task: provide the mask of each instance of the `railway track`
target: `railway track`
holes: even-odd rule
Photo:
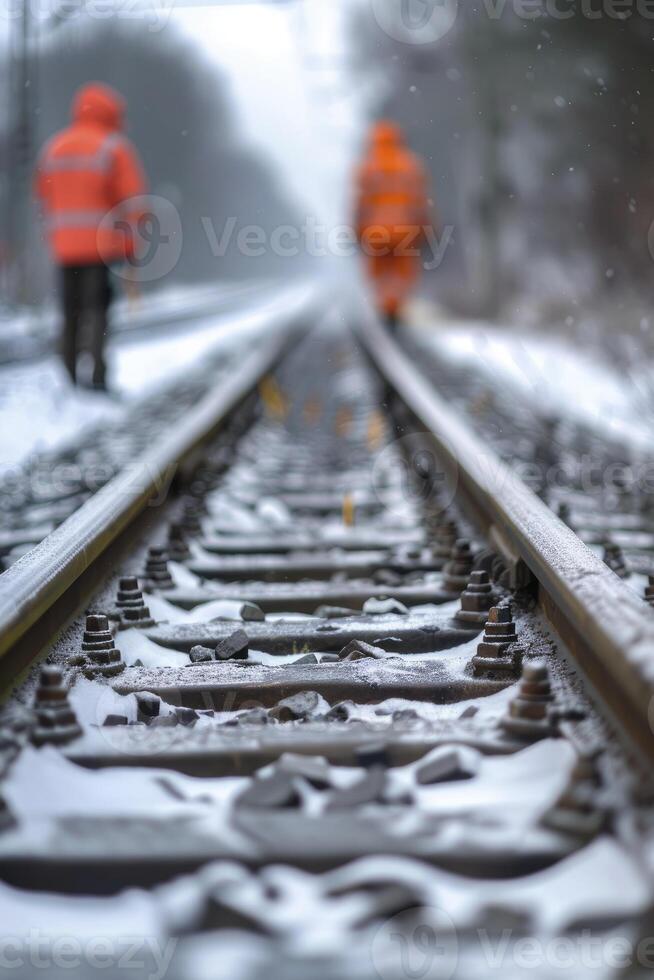
[[[18,464],[0,468],[0,569],[8,568],[77,511],[81,505],[137,460],[154,441],[165,437],[180,417],[215,389],[217,381],[223,381],[237,371],[252,340],[245,340],[229,345],[219,342],[197,363],[188,368],[169,383],[148,391],[136,399],[116,402],[108,419],[85,427],[81,434],[49,451],[32,453]],[[254,321],[259,321],[262,339],[277,332],[283,308],[285,318],[305,309],[311,301],[311,290],[288,291],[281,297],[272,297],[267,306],[255,307]]]
[[[0,719],[2,761],[0,867],[4,941],[18,976],[33,976],[36,947],[56,975],[93,975],[101,939],[104,961],[117,971],[130,954],[134,977],[339,977],[468,976],[641,976],[651,969],[651,701],[654,619],[648,606],[519,480],[449,407],[378,324],[363,312],[353,334],[328,324],[306,334],[278,332],[146,450],[136,471],[120,472],[49,536],[0,576],[0,665],[5,686],[14,688]],[[69,962],[55,961],[67,939]]]
[[[648,577],[654,570],[654,513],[652,507],[651,483],[653,466],[651,449],[638,441],[632,441],[599,425],[565,417],[544,398],[541,406],[524,398],[512,387],[495,378],[478,363],[453,363],[422,342],[418,333],[409,340],[410,355],[421,363],[429,378],[443,396],[465,416],[479,437],[489,442],[500,457],[516,470],[521,477],[594,552],[602,556],[612,569],[642,595],[649,586]],[[547,379],[538,379],[534,384],[547,389]]]

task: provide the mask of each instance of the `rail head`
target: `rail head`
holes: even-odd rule
[[[538,583],[540,602],[600,699],[647,756],[654,756],[652,725],[654,718],[654,615],[648,605],[598,558],[448,406],[415,364],[370,311],[364,310],[357,318],[357,332],[366,352],[382,377],[431,436],[442,463],[457,482],[475,517],[482,522],[484,532],[497,534],[525,564]]]
[[[316,290],[309,290],[283,315],[279,309],[271,311],[267,328],[237,369],[204,396],[170,433],[155,441],[151,448],[102,488],[44,540],[0,575],[0,689],[5,689],[40,652],[43,638],[61,629],[82,597],[79,581],[112,547],[150,503],[163,497],[180,466],[215,433],[233,411],[256,387],[261,378],[273,368],[318,306]],[[62,602],[67,593],[71,593],[71,603]]]

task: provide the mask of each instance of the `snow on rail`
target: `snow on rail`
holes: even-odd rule
[[[254,388],[261,377],[274,366],[297,328],[305,323],[316,297],[314,291],[307,291],[294,307],[288,308],[283,316],[278,309],[271,318],[271,329],[233,374],[217,389],[209,393],[180,423],[174,431],[155,443],[150,450],[99,491],[74,514],[31,551],[0,576],[0,660],[39,621],[148,504],[167,487],[179,463],[212,434],[220,422]]]
[[[650,720],[654,715],[654,618],[651,608],[624,583],[504,464],[491,448],[480,441],[443,400],[372,314],[365,310],[358,316],[359,335],[376,367],[436,440],[441,459],[471,498],[477,515],[481,515],[487,531],[495,528],[532,572],[553,608],[559,611],[583,651],[575,650],[578,660],[601,697],[620,715],[621,725],[629,725],[642,748],[654,755],[654,742]]]

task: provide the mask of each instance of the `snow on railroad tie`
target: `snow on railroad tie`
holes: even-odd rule
[[[123,482],[124,500],[92,495],[69,525],[85,536],[73,555],[64,528],[0,577],[0,605],[12,630],[0,666],[21,665],[16,692],[0,715],[3,768],[0,778],[0,907],[13,902],[39,929],[51,904],[56,912],[43,932],[48,949],[68,929],[80,944],[80,979],[88,980],[85,938],[106,912],[112,954],[123,952],[114,936],[129,916],[144,955],[139,980],[161,968],[180,980],[210,977],[217,962],[243,977],[310,975],[368,978],[399,975],[398,947],[417,956],[417,937],[435,937],[449,976],[512,975],[529,942],[542,976],[563,939],[572,944],[570,976],[585,977],[591,939],[608,958],[617,936],[636,944],[647,935],[651,905],[649,772],[641,760],[647,681],[620,647],[626,631],[610,633],[592,613],[591,577],[605,607],[618,596],[629,633],[648,643],[648,605],[628,584],[632,554],[609,547],[594,555],[533,494],[513,480],[500,500],[475,481],[473,429],[461,422],[461,478],[451,487],[428,462],[439,450],[437,425],[449,415],[377,324],[359,333],[371,363],[346,332],[319,325],[313,332],[231,362],[231,399],[188,435],[195,448],[168,494],[151,509]],[[54,609],[45,599],[53,577],[70,607],[52,636]],[[46,658],[24,670],[26,645],[41,643]],[[615,531],[644,534],[637,521],[627,520]],[[388,408],[387,378],[393,377],[399,395]],[[81,900],[87,903],[79,929],[73,924]],[[596,509],[585,530],[594,534],[600,516]],[[101,531],[117,546],[110,560]],[[21,943],[25,930],[7,913]],[[123,519],[129,533],[110,538]],[[614,980],[602,967],[592,979]],[[571,519],[584,519],[579,499]]]

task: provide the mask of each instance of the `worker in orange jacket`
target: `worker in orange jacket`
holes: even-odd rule
[[[403,304],[419,278],[421,267],[420,249],[429,221],[429,207],[425,172],[420,160],[406,147],[402,130],[394,122],[382,121],[373,125],[368,151],[357,173],[356,230],[361,249],[364,255],[367,273],[372,283],[377,306],[391,326],[395,326]]]
[[[111,88],[98,82],[82,86],[75,96],[72,109],[73,123],[50,139],[41,153],[35,178],[35,193],[40,202],[46,231],[54,261],[61,269],[64,320],[62,346],[64,364],[74,383],[77,379],[77,362],[83,325],[88,326],[93,360],[92,387],[103,391],[106,387],[104,345],[111,294],[110,266],[130,259],[134,252],[134,230],[141,211],[138,199],[145,191],[145,180],[141,164],[133,145],[122,133],[125,101]]]

